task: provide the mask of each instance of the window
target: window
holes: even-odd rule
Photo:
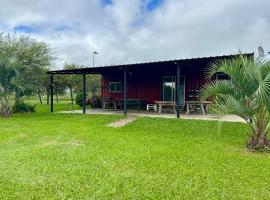
[[[115,93],[123,91],[122,90],[121,82],[109,82],[109,92]]]

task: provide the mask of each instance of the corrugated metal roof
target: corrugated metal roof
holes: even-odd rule
[[[195,57],[191,58],[177,59],[161,61],[148,62],[138,63],[127,64],[111,65],[107,65],[95,67],[91,67],[75,69],[64,70],[60,70],[50,71],[46,73],[49,74],[73,74],[92,73],[97,73],[101,70],[108,69],[120,69],[124,68],[131,67],[146,65],[153,65],[157,64],[176,63],[174,64],[181,63],[185,63],[193,61],[213,60],[216,59],[224,59],[233,57],[238,55],[240,54],[231,54],[227,55],[223,55],[206,57]],[[249,56],[254,56],[254,53],[245,53],[242,55]]]

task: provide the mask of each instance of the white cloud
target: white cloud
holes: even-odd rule
[[[38,0],[0,0],[0,31],[11,32],[16,25],[23,25],[36,27],[40,31],[30,34],[34,37],[47,42],[54,48],[59,58],[58,66],[65,62],[70,62],[87,65],[92,65],[92,53],[95,49],[99,53],[96,57],[96,65],[105,65],[121,63],[140,62],[202,56],[210,56],[233,53],[239,49],[249,52],[256,51],[257,45],[263,45],[266,50],[270,50],[270,42],[269,38],[270,28],[270,2],[266,0],[257,1],[253,0],[219,0],[215,1],[209,0],[164,0],[160,6],[148,12],[145,4],[149,1],[141,0],[113,0],[111,4],[104,5],[98,0]]]

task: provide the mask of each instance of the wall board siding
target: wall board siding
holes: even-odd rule
[[[148,103],[158,100],[162,100],[162,76],[175,76],[176,72],[175,68],[164,68],[161,70],[154,71],[149,71],[144,69],[139,71],[129,71],[127,77],[128,89],[127,98],[132,99],[144,99]],[[192,66],[181,69],[181,76],[185,76],[185,93],[186,95],[185,100],[191,100],[188,96],[190,90],[195,90],[193,89],[199,90],[205,82],[204,77],[205,66],[199,66],[201,67],[196,66]],[[123,99],[123,91],[119,93],[113,93],[109,92],[109,82],[113,82],[118,81],[123,83],[123,74],[111,74],[107,75],[102,75],[102,97],[110,97],[113,99]]]

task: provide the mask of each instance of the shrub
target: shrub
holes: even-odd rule
[[[26,103],[23,101],[19,101],[17,102],[16,102],[13,108],[13,112],[16,113],[31,113],[35,112],[35,105],[33,105]]]
[[[81,108],[83,105],[83,96],[82,92],[78,92],[76,95],[75,101],[77,105],[79,105]]]
[[[75,101],[77,105],[80,105],[78,106],[83,107],[83,93],[82,92],[78,92],[76,95]],[[87,103],[89,101],[86,101],[86,106],[87,105],[89,105],[89,103]],[[87,97],[87,94],[86,95]]]

